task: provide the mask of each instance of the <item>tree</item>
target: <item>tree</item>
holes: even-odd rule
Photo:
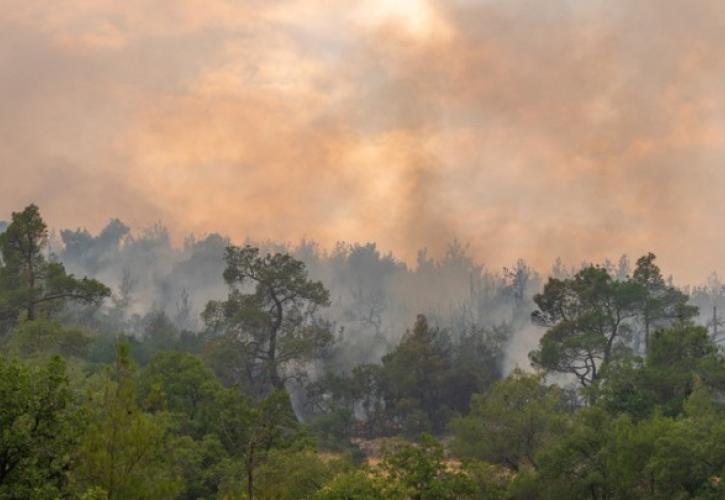
[[[600,403],[611,413],[616,414],[625,413],[638,419],[650,416],[656,407],[663,415],[675,417],[682,413],[684,402],[693,390],[693,378],[698,378],[701,382],[709,387],[721,389],[725,386],[725,362],[719,354],[716,346],[709,337],[706,327],[696,325],[689,321],[678,321],[669,328],[653,332],[645,359],[626,357],[614,364],[610,365],[602,377],[599,392]]]
[[[452,447],[458,457],[479,460],[500,464],[517,473],[522,466],[537,468],[536,454],[543,445],[557,436],[560,417],[556,411],[562,400],[557,387],[544,385],[541,376],[526,373],[516,369],[508,378],[495,384],[487,395],[475,395],[472,400],[471,411],[468,416],[455,419],[450,423],[454,437]]]
[[[330,481],[325,484],[323,488],[316,493],[313,498],[317,500],[369,500],[382,498],[382,482],[379,477],[374,476],[370,470],[366,468],[355,470],[335,475]]]
[[[589,266],[578,272],[572,279],[562,279],[550,278],[543,292],[533,297],[538,309],[531,314],[533,322],[548,329],[540,341],[539,349],[529,354],[533,364],[551,372],[569,373],[574,375],[585,389],[597,381],[600,369],[611,361],[616,347],[625,345],[626,335],[632,330],[629,322],[637,315],[640,296],[638,286],[630,281],[615,281],[603,267]]]
[[[270,450],[264,463],[259,466],[256,472],[256,480],[259,490],[258,498],[270,500],[296,500],[304,498],[311,498],[327,482],[347,467],[345,461],[341,459],[329,459],[323,458],[313,449],[307,448],[300,450]]]
[[[269,459],[269,455],[274,449],[293,448],[305,444],[287,394],[285,390],[276,390],[260,403],[259,407],[254,409],[252,415],[249,436],[245,452],[247,482],[246,483],[248,500],[252,500],[256,495],[258,488],[255,481],[257,469]]]
[[[448,398],[451,408],[462,414],[468,413],[471,398],[473,394],[486,392],[496,381],[502,378],[501,366],[504,356],[504,350],[510,338],[510,330],[506,324],[499,326],[494,326],[490,328],[472,327],[465,331],[461,332],[453,343],[452,348],[451,374],[449,378]]]
[[[392,498],[410,500],[451,500],[479,498],[476,483],[468,473],[451,466],[447,463],[442,445],[430,436],[422,434],[418,443],[397,440],[390,443],[383,449],[383,458],[378,465],[340,474],[327,483],[313,498],[324,500],[360,500]]]
[[[473,498],[476,492],[476,486],[474,482],[465,472],[452,470],[446,462],[443,446],[429,435],[423,434],[420,438],[420,443],[414,444],[401,442],[395,443],[384,450],[383,459],[380,464],[378,474],[383,478],[381,492],[383,498],[396,498],[437,500]]]
[[[600,408],[585,408],[577,413],[566,433],[539,454],[539,466],[536,489],[541,492],[541,498],[550,499],[566,498],[577,499],[590,498],[594,500],[614,498],[613,493],[616,481],[611,478],[608,469],[608,456],[604,453],[608,443],[615,443],[612,419]]]
[[[538,287],[539,276],[527,265],[523,259],[519,259],[514,268],[511,269],[504,267],[503,272],[504,276],[503,291],[504,295],[510,298],[513,303],[512,310],[511,323],[521,327],[521,321],[526,322],[526,317],[528,313],[527,306],[530,300],[527,295],[527,290],[532,288],[532,282],[536,283],[533,286]]]
[[[76,443],[79,432],[77,409],[73,404],[64,363],[60,358],[54,357],[41,368],[34,368],[0,357],[0,498],[58,498],[66,491],[67,482],[68,457]]]
[[[445,331],[429,327],[425,315],[418,315],[412,331],[408,331],[396,349],[383,357],[382,382],[385,401],[388,414],[397,420],[398,425],[409,435],[416,435],[427,431],[440,432],[444,430],[450,408],[448,406],[448,380],[450,376],[450,339]]]
[[[58,262],[48,262],[43,253],[48,243],[48,229],[41,217],[37,206],[31,204],[24,211],[12,213],[12,221],[4,233],[0,234],[0,253],[2,257],[2,266],[0,266],[0,320],[12,324],[17,320],[20,313],[24,312],[27,320],[32,321],[41,313],[47,314],[59,308],[67,301],[76,301],[84,303],[97,303],[103,298],[110,295],[110,290],[99,282],[88,278],[76,279],[73,275],[67,274],[63,265]]]
[[[150,311],[143,319],[144,326],[143,331],[143,342],[150,352],[159,352],[163,351],[174,350],[177,346],[180,335],[178,330],[174,324],[164,311]]]
[[[213,338],[204,344],[200,355],[205,365],[211,369],[224,386],[229,387],[235,386],[240,392],[250,395],[255,395],[257,384],[255,377],[258,371],[255,361],[250,354],[246,345],[240,343],[230,335],[224,335],[217,338]]]
[[[184,482],[184,491],[178,498],[184,500],[191,500],[221,498],[243,498],[243,482],[244,472],[242,460],[229,455],[216,434],[209,434],[200,439],[196,440],[187,435],[173,436],[170,442],[171,454],[171,460]]]
[[[689,296],[666,283],[659,268],[654,262],[656,257],[652,252],[638,260],[631,280],[640,287],[639,316],[644,332],[644,341],[645,351],[649,348],[651,334],[655,329],[665,327],[674,321],[694,318],[698,313],[697,307],[688,305]],[[634,349],[636,354],[640,352],[640,337],[638,333],[635,337]]]
[[[383,367],[379,365],[363,364],[354,367],[349,374],[328,372],[307,386],[305,402],[308,410],[306,417],[307,427],[325,449],[339,451],[344,448],[356,451],[356,447],[351,443],[350,438],[356,435],[370,438],[382,434],[391,427],[382,392]]]
[[[382,365],[365,364],[356,366],[348,373],[327,372],[307,387],[307,406],[311,410],[307,416],[317,416],[312,427],[323,434],[327,443],[342,442],[353,435],[370,437],[380,435],[402,433],[411,438],[423,432],[443,433],[450,417],[468,412],[471,394],[485,391],[500,375],[500,356],[505,332],[498,328],[470,328],[453,340],[446,330],[429,326],[425,315],[419,315],[413,328],[407,331],[397,347],[382,358]]]
[[[594,499],[663,498],[694,498],[709,499],[722,498],[725,491],[721,480],[725,465],[725,423],[713,402],[713,394],[698,384],[685,404],[686,415],[677,419],[656,414],[650,418],[634,423],[626,414],[614,419],[597,407],[583,409],[574,416],[566,433],[540,454],[540,466],[532,489],[539,498],[589,498]]]
[[[226,402],[222,393],[226,391],[210,370],[206,368],[200,360],[191,354],[178,352],[163,352],[155,355],[144,369],[139,380],[139,393],[142,401],[151,399],[156,395],[160,396],[153,406],[157,409],[162,409],[169,412],[175,417],[176,431],[182,434],[188,434],[198,440],[208,434],[218,432],[221,408]]]
[[[134,370],[128,357],[128,348],[124,345],[119,345],[114,369],[106,372],[101,380],[101,388],[89,398],[87,412],[88,424],[76,456],[76,466],[72,472],[76,489],[81,493],[91,491],[102,492],[103,497],[109,500],[131,498],[174,498],[182,490],[182,483],[169,459],[172,455],[169,440],[169,423],[166,415],[162,413],[152,415],[143,411],[138,405]]]
[[[224,278],[231,290],[226,302],[209,302],[204,314],[206,323],[213,330],[221,330],[233,337],[258,364],[259,371],[257,379],[263,388],[267,383],[277,390],[283,389],[290,374],[285,370],[293,363],[300,363],[311,358],[329,345],[333,339],[327,324],[319,319],[316,313],[320,307],[329,305],[329,293],[321,283],[309,280],[304,263],[286,254],[277,253],[260,256],[259,250],[250,246],[242,248],[231,246],[227,248]]]
[[[58,355],[67,358],[85,358],[91,338],[81,330],[74,328],[65,328],[56,320],[37,320],[32,322],[23,322],[13,329],[4,346],[5,351],[23,358],[29,358],[38,356],[43,357]]]

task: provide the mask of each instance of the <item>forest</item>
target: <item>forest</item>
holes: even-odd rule
[[[13,499],[490,499],[725,499],[725,363],[722,346],[725,332],[717,311],[725,311],[725,288],[714,273],[705,284],[684,286],[659,268],[655,255],[572,265],[559,260],[545,273],[520,260],[498,271],[476,263],[463,243],[454,240],[440,259],[421,249],[413,266],[381,252],[375,244],[340,243],[330,250],[304,240],[297,244],[247,240],[238,246],[218,233],[188,239],[177,247],[160,224],[137,233],[115,218],[96,235],[84,229],[50,230],[36,205],[29,205],[0,225],[0,498]]]

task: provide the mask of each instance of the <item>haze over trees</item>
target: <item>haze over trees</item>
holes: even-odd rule
[[[13,214],[0,240],[0,498],[100,498],[537,499],[723,498],[725,466],[725,368],[717,309],[725,304],[723,288],[714,276],[705,287],[677,288],[658,268],[654,254],[644,255],[630,268],[628,259],[571,269],[557,262],[546,280],[522,261],[495,274],[475,263],[457,241],[439,261],[421,251],[415,268],[380,253],[374,245],[342,244],[326,253],[309,241],[292,248],[273,244],[236,246],[217,234],[174,248],[160,225],[137,235],[116,220],[95,236],[82,229],[61,231],[61,241],[54,240],[35,205]],[[529,363],[518,351],[533,336]]]

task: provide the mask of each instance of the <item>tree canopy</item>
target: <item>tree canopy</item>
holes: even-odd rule
[[[103,284],[95,280],[86,278],[78,279],[66,272],[63,264],[56,261],[49,261],[44,253],[48,245],[48,231],[37,206],[31,204],[21,212],[13,212],[11,222],[0,236],[0,254],[2,258],[0,269],[0,320],[13,325],[23,314],[23,318],[33,322],[39,315],[47,316],[55,312],[68,301],[76,301],[89,304],[98,303],[101,299],[110,295],[110,290]]]

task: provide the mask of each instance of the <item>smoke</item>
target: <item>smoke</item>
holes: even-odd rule
[[[539,348],[539,341],[544,332],[542,329],[532,325],[527,325],[524,328],[514,331],[509,342],[505,346],[504,356],[502,368],[502,374],[507,375],[515,369],[527,370],[531,370],[531,364],[529,358],[529,353]]]
[[[441,257],[452,238],[470,241],[476,259],[496,268],[521,256],[541,270],[560,255],[567,263],[655,250],[663,267],[685,281],[698,282],[714,270],[725,273],[718,250],[725,243],[718,225],[725,207],[720,188],[725,180],[724,44],[725,6],[716,0],[553,1],[493,0],[322,2],[318,0],[234,1],[127,2],[67,0],[60,9],[56,2],[10,0],[0,15],[0,64],[6,69],[0,77],[0,167],[0,212],[6,214],[34,200],[56,228],[80,224],[95,231],[116,215],[136,228],[162,219],[177,243],[186,233],[220,232],[239,242],[246,237],[294,242],[307,235],[331,250],[336,241],[375,241],[411,263],[422,246]]]

